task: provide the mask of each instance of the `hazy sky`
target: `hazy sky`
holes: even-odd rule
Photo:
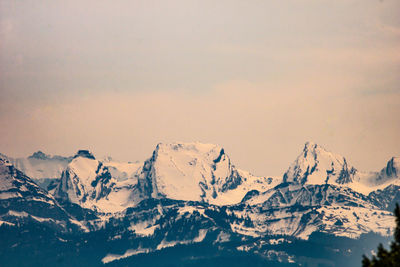
[[[259,175],[281,175],[300,152],[305,142],[311,140],[346,157],[357,168],[364,170],[379,170],[393,156],[400,156],[400,0],[321,0],[214,1],[28,1],[0,0],[0,152],[12,156],[26,156],[39,149],[51,154],[72,155],[77,149],[88,148],[98,156],[109,155],[121,160],[143,160],[149,157],[157,142],[196,141],[221,144],[237,166]]]

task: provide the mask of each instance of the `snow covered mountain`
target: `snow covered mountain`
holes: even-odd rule
[[[394,209],[396,203],[400,203],[400,157],[394,157],[388,161],[387,166],[383,168],[380,172],[376,174],[376,178],[371,181],[373,185],[375,190],[370,192],[369,197],[373,199],[375,204],[380,206],[385,209],[390,211]]]
[[[40,186],[45,189],[56,179],[60,178],[63,172],[71,161],[79,154],[79,150],[77,155],[65,157],[56,155],[52,156],[44,153],[42,151],[38,151],[26,158],[15,158],[7,157],[11,164],[31,178]],[[108,167],[113,177],[119,180],[124,180],[130,178],[140,166],[143,163],[137,162],[133,163],[129,162],[122,162],[113,160],[111,157],[107,157],[101,162]],[[86,150],[80,150],[83,157]]]
[[[12,244],[19,244],[32,235],[36,239],[44,236],[30,231],[30,222],[51,227],[52,245],[42,244],[43,258],[47,259],[53,250],[67,251],[81,259],[88,259],[87,264],[114,263],[118,266],[117,260],[133,256],[137,260],[145,254],[158,255],[163,251],[177,251],[176,257],[184,261],[204,256],[202,252],[194,255],[181,253],[187,247],[206,248],[211,258],[219,257],[221,253],[256,255],[264,260],[288,264],[305,260],[302,253],[293,252],[306,245],[316,249],[317,243],[325,249],[330,261],[336,263],[341,259],[339,266],[353,266],[346,262],[359,247],[359,256],[371,250],[360,241],[367,236],[383,238],[392,234],[394,219],[391,212],[395,203],[400,201],[400,158],[392,158],[381,171],[368,173],[357,170],[344,157],[330,152],[316,144],[308,142],[301,153],[281,178],[257,177],[239,169],[233,164],[223,148],[217,145],[197,143],[184,143],[158,144],[149,159],[142,163],[129,163],[117,162],[109,158],[99,160],[87,150],[81,150],[71,158],[60,175],[51,185],[47,191],[37,186],[34,181],[15,168],[6,156],[0,155],[0,235],[23,232],[3,240],[0,256],[15,252],[17,256],[31,249],[35,245],[14,248]],[[38,153],[35,160],[47,161],[48,156]],[[73,264],[67,256],[65,266]],[[311,254],[311,262],[320,254]],[[323,238],[314,240],[320,234]],[[52,261],[59,261],[56,256]]]
[[[87,150],[80,150],[62,173],[61,177],[55,187],[51,192],[60,201],[73,203],[89,209],[94,209],[103,212],[116,212],[124,209],[137,203],[134,199],[134,187],[137,183],[137,179],[132,176],[135,168],[139,168],[137,164],[120,164],[112,162],[108,162],[104,163],[98,160]],[[120,171],[122,169],[127,171]]]
[[[377,190],[382,190],[388,186],[394,184],[400,186],[400,158],[393,158],[388,162],[386,167],[379,172],[370,172],[360,171],[350,165],[346,159],[342,156],[328,151],[322,147],[312,142],[307,142],[302,152],[290,166],[283,176],[283,182],[294,183],[305,185],[318,185],[327,184],[348,187],[357,192],[367,194]]]
[[[390,234],[390,230],[394,223],[392,213],[387,211],[382,211],[379,206],[375,206],[370,198],[347,187],[341,187],[334,185],[327,184],[321,185],[304,185],[285,183],[282,184],[261,194],[255,194],[244,201],[244,203],[250,206],[250,217],[253,217],[261,232],[272,232],[305,238],[315,231],[324,232],[341,236],[346,236],[354,238],[364,233],[374,232],[384,235]]]
[[[302,152],[292,164],[284,175],[283,178],[284,182],[304,184],[331,184],[340,185],[352,183],[357,175],[357,171],[354,167],[350,166],[345,158],[339,155],[329,152],[322,147],[312,142],[307,142]]]
[[[268,177],[256,177],[247,172],[236,168],[223,148],[219,146],[211,144],[193,143],[177,143],[165,144],[159,143],[155,149],[151,158],[147,160],[139,171],[137,175],[141,191],[149,197],[158,198],[168,198],[182,200],[200,201],[214,204],[223,205],[234,204],[240,202],[247,192],[254,189],[264,191],[278,184],[279,179]]]
[[[101,162],[88,152],[82,152],[78,153],[63,172],[57,186],[51,191],[57,199],[81,205],[85,208],[95,208],[100,211],[107,212],[117,212],[137,204],[145,198],[167,198],[179,200],[198,201],[223,205],[239,203],[248,191],[256,189],[262,191],[272,188],[280,180],[269,177],[256,177],[245,171],[237,169],[231,162],[229,157],[225,154],[224,149],[216,145],[196,143],[188,144],[158,144],[151,158],[146,161],[140,168],[138,164],[131,164],[130,176],[126,176],[126,172],[121,176],[121,169],[127,166],[110,161]]]
[[[13,226],[19,225],[20,226],[30,222],[35,222],[56,228],[62,231],[67,231],[71,224],[77,224],[80,228],[80,224],[73,220],[58,204],[52,196],[33,182],[30,178],[17,169],[4,157],[0,157],[0,225],[5,224]]]
[[[391,184],[395,183],[400,186],[400,157],[392,157],[388,162],[386,167],[383,168],[380,172],[376,174],[376,176],[371,182],[375,185],[377,186]]]
[[[361,172],[350,166],[344,157],[330,152],[315,143],[307,142],[302,152],[283,176],[283,182],[277,186],[264,192],[254,191],[249,192],[242,202],[252,207],[260,207],[264,212],[257,211],[256,214],[261,214],[262,220],[256,219],[261,226],[266,230],[306,238],[314,231],[331,233],[341,236],[357,237],[360,233],[371,232],[378,232],[384,235],[393,224],[391,213],[382,211],[392,209],[396,200],[400,200],[400,187],[395,185],[397,181],[395,176],[398,172],[396,168],[396,162],[392,159],[380,173],[373,173]],[[384,183],[379,180],[390,181]],[[267,222],[272,221],[277,223]]]
[[[274,232],[304,238],[316,231],[323,231],[337,235],[356,237],[363,233],[372,232],[387,234],[393,223],[391,213],[380,209],[384,206],[377,204],[380,195],[370,197],[352,189],[360,184],[358,173],[354,167],[349,167],[345,158],[329,152],[315,144],[307,143],[302,153],[286,172],[282,184],[278,179],[254,177],[247,172],[236,169],[222,147],[209,144],[192,143],[174,144],[158,144],[153,154],[131,178],[121,181],[112,176],[108,167],[90,155],[77,155],[64,172],[61,181],[54,192],[55,197],[78,204],[85,208],[94,209],[104,212],[120,212],[129,207],[134,207],[144,199],[169,199],[200,202],[218,205],[247,205],[255,208],[236,210],[236,217],[249,217],[255,227],[249,228],[231,224],[231,228],[241,234],[253,236],[260,236]],[[157,226],[147,222],[147,228]],[[313,220],[305,220],[313,214]],[[288,217],[288,211],[294,212]],[[276,220],[276,216],[282,219]],[[333,182],[329,183],[330,178]]]
[[[30,156],[26,158],[8,158],[11,163],[18,169],[37,182],[41,186],[45,189],[52,179],[56,179],[60,177],[62,172],[68,164],[72,159],[72,157],[66,157],[55,155],[56,156],[51,156],[42,152],[43,151],[37,151]]]

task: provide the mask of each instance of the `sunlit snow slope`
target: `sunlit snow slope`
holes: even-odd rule
[[[147,187],[149,196],[156,198],[164,197],[173,199],[199,201],[221,205],[234,204],[240,202],[247,192],[255,189],[260,191],[264,191],[274,186],[278,183],[279,179],[268,177],[257,177],[252,175],[248,172],[237,169],[223,148],[217,145],[197,143],[177,143],[165,144],[159,143],[155,149],[151,158],[144,163],[144,165],[138,173],[138,178],[143,187]]]

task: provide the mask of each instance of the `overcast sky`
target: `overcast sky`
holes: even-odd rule
[[[98,156],[110,155],[121,160],[143,160],[149,157],[158,142],[197,141],[221,144],[238,167],[259,175],[281,175],[300,152],[305,142],[310,140],[347,157],[350,163],[360,170],[380,170],[392,156],[400,156],[400,0],[321,0],[211,1],[11,1],[1,0],[0,6],[0,152],[12,156],[26,156],[39,149],[50,154],[70,155],[80,148],[90,149]]]

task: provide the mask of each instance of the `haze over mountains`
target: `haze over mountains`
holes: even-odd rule
[[[282,177],[257,177],[246,171],[237,168],[222,146],[210,144],[194,143],[158,144],[149,159],[140,163],[116,162],[110,158],[99,160],[87,150],[81,150],[72,157],[50,156],[40,151],[25,159],[13,159],[1,154],[0,161],[0,216],[2,231],[9,232],[13,229],[31,231],[35,227],[45,227],[45,237],[53,241],[55,247],[65,245],[61,239],[74,248],[82,237],[87,244],[81,248],[88,250],[101,247],[93,256],[81,255],[91,263],[105,263],[135,255],[156,253],[167,247],[178,249],[182,246],[209,244],[219,246],[224,253],[247,253],[246,255],[263,255],[261,259],[282,264],[297,264],[302,258],[289,248],[301,242],[309,242],[317,234],[327,235],[331,238],[346,238],[359,241],[362,236],[372,233],[379,237],[391,236],[394,220],[391,212],[394,204],[400,200],[400,158],[394,157],[380,170],[373,172],[365,172],[356,168],[344,157],[328,151],[315,143],[307,142],[301,152]],[[18,245],[2,250],[2,255],[10,254],[15,255],[22,251],[34,249],[36,245],[22,242],[19,236],[13,236],[8,242]],[[332,262],[353,258],[345,253],[346,247],[336,246],[327,257]],[[94,242],[93,237],[101,233],[105,239],[100,242]],[[364,245],[359,244],[353,249],[363,251]],[[44,245],[43,251],[52,250]]]

